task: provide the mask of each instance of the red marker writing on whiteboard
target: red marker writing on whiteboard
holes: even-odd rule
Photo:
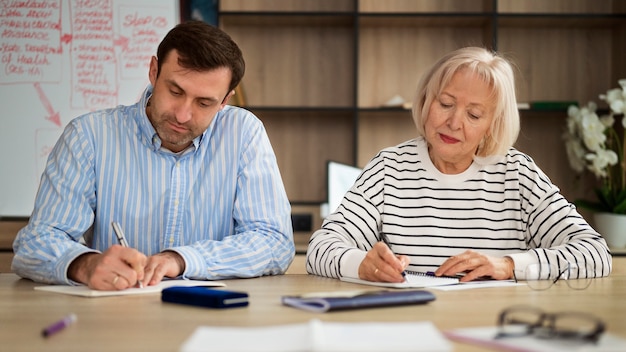
[[[46,337],[50,336],[62,330],[77,321],[77,317],[75,314],[71,314],[52,324],[44,329],[43,329],[42,334],[45,338]]]

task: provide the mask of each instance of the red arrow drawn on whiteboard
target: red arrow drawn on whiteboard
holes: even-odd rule
[[[61,127],[60,115],[58,112],[54,112],[52,105],[38,82],[35,82],[34,86],[38,94],[39,98],[44,106],[49,116],[45,118],[50,121],[60,127]]]
[[[62,43],[67,44],[69,44],[72,40],[73,38],[72,34],[66,34],[68,33],[64,34],[63,34],[60,39]],[[61,54],[63,51],[63,47],[61,46],[59,46]]]
[[[116,38],[115,38],[113,42],[115,46],[123,47],[121,48],[124,50],[126,50],[130,41],[128,37],[121,35],[120,35]]]
[[[63,34],[60,39],[62,40],[60,41],[66,44],[69,44],[72,40],[72,34],[66,34],[68,33],[64,34]]]

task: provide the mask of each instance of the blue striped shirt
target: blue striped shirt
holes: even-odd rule
[[[33,212],[28,225],[19,232],[13,245],[15,254],[12,268],[18,275],[42,282],[73,284],[66,275],[70,262],[88,251],[103,251],[118,242],[110,223],[117,220],[125,232],[130,246],[149,256],[167,249],[175,251],[183,257],[186,267],[182,277],[207,280],[237,277],[251,277],[284,273],[293,259],[295,252],[289,204],[273,150],[263,125],[251,112],[228,105],[218,112],[208,129],[185,150],[177,154],[161,147],[161,142],[145,112],[145,107],[153,89],[149,86],[137,104],[85,114],[70,122],[52,151],[42,177]]]

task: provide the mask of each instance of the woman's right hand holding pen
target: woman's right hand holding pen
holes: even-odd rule
[[[403,274],[409,263],[408,257],[401,255],[395,255],[389,247],[383,242],[377,242],[368,252],[358,268],[359,278],[370,281],[389,282],[393,282],[400,283],[406,281]]]

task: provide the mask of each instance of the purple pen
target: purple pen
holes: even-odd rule
[[[62,330],[72,324],[77,320],[77,316],[75,314],[71,314],[52,324],[44,329],[43,329],[42,334],[45,338],[56,333]]]

